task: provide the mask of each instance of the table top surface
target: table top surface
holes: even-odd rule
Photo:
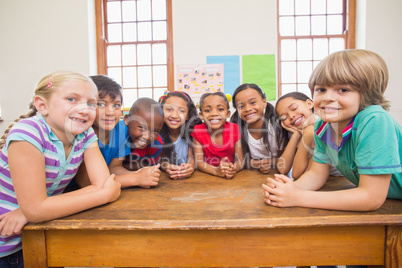
[[[232,180],[216,177],[197,171],[190,178],[182,180],[170,180],[166,173],[162,172],[159,186],[149,189],[135,187],[122,190],[120,198],[114,202],[59,219],[37,224],[29,223],[24,230],[60,230],[69,229],[92,230],[181,230],[204,229],[218,230],[225,229],[248,229],[271,228],[364,225],[383,225],[402,224],[402,200],[387,199],[383,206],[378,210],[370,212],[349,212],[296,207],[288,208],[277,208],[267,205],[263,201],[261,184],[265,182],[267,177],[272,175],[263,174],[255,170],[243,170],[235,176]],[[343,177],[331,177],[321,191],[330,191],[356,187]]]

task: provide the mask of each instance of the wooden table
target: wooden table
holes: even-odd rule
[[[375,265],[384,265],[388,267],[398,267],[402,262],[402,201],[388,199],[381,208],[373,212],[347,212],[300,208],[274,208],[263,203],[261,184],[266,181],[267,176],[256,171],[245,171],[238,174],[231,180],[210,176],[200,172],[195,172],[191,179],[172,181],[163,172],[159,186],[152,189],[131,188],[123,190],[120,198],[115,202],[64,218],[39,224],[28,224],[23,230],[23,243],[25,267],[94,266],[137,267],[244,267],[267,266],[342,265],[350,264]],[[354,187],[345,178],[330,178],[323,190],[331,190]]]

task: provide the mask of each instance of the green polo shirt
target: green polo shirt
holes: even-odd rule
[[[343,131],[343,139],[339,148],[334,141],[334,132],[330,123],[318,119],[315,124],[315,141],[314,160],[319,163],[333,163],[346,178],[356,185],[359,185],[359,178],[360,174],[378,175],[383,174],[392,174],[390,186],[387,197],[390,198],[402,199],[402,169],[401,165],[402,153],[402,127],[380,106],[374,105],[366,108],[357,114],[347,127]]]

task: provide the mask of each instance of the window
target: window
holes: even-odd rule
[[[311,96],[311,94],[307,84],[312,71],[319,62],[330,53],[348,48],[354,48],[355,22],[355,12],[356,0],[277,0],[278,12],[278,66],[278,86],[279,96],[294,91],[299,91]]]
[[[123,95],[125,106],[130,106],[138,97],[148,97],[157,99],[169,88],[173,88],[173,64],[171,0],[95,0],[96,13],[98,73],[110,76],[123,87]]]

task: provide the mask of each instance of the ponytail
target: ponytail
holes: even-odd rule
[[[16,119],[11,123],[10,123],[8,127],[4,132],[0,139],[0,148],[1,150],[4,146],[5,145],[8,134],[13,126],[18,122],[23,119],[25,119],[33,116],[36,115],[36,109],[33,104],[33,102],[31,102],[29,106],[29,111],[25,114],[21,115],[20,117]]]

